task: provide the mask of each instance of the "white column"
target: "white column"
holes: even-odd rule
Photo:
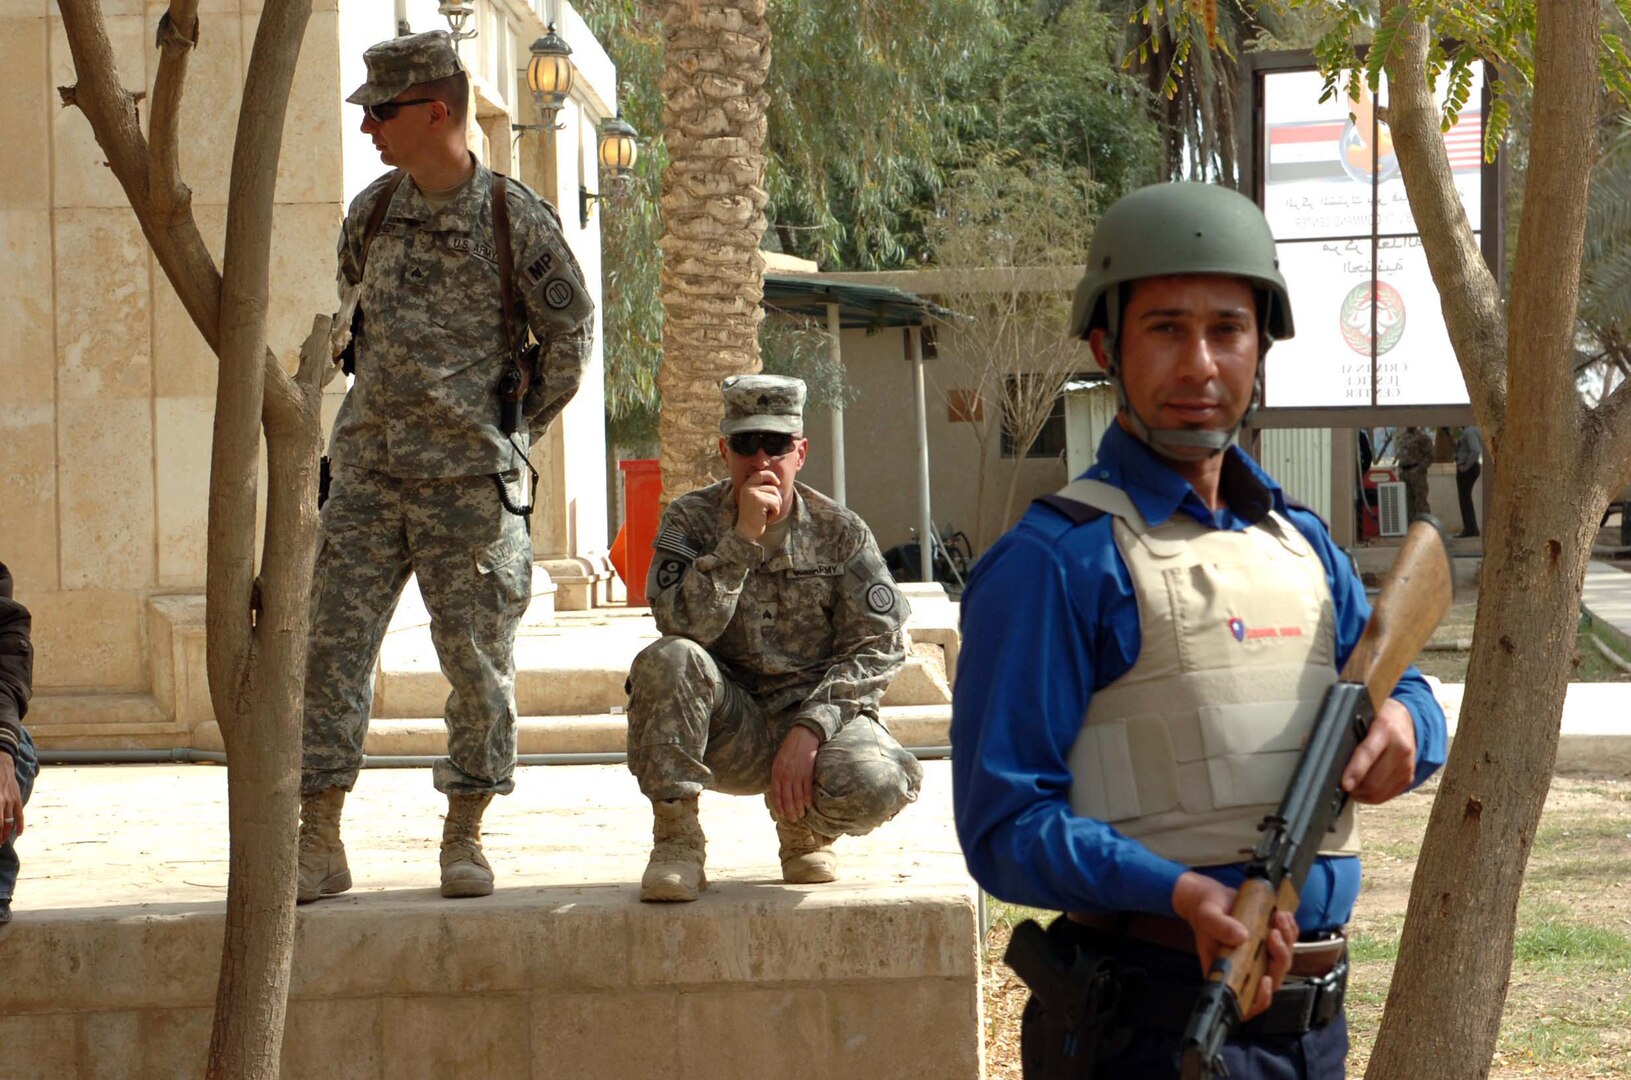
[[[914,402],[917,430],[918,452],[919,540],[921,576],[923,582],[934,582],[933,565],[933,530],[930,502],[930,481],[924,362],[922,350],[921,326],[911,326],[907,328],[914,383]]]
[[[844,435],[844,417],[842,404],[835,404],[832,409],[832,498],[841,505],[847,505]],[[830,361],[835,368],[842,368],[840,307],[836,304],[826,305]]]

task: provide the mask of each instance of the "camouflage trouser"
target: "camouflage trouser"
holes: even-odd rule
[[[748,692],[725,678],[709,653],[690,639],[670,636],[659,639],[636,656],[629,678],[628,764],[644,795],[655,800],[692,797],[706,788],[736,795],[768,793],[774,757],[796,718],[796,709],[768,715]],[[815,831],[828,836],[864,834],[890,819],[917,797],[922,775],[921,766],[879,722],[863,715],[849,722],[816,752],[814,804],[803,820]]]
[[[1419,515],[1430,513],[1428,467],[1425,465],[1404,467],[1400,469],[1400,478],[1407,485],[1407,517],[1412,520]]]
[[[443,672],[453,686],[445,707],[449,755],[434,762],[434,787],[443,793],[511,792],[516,751],[513,648],[516,628],[531,598],[531,544],[524,519],[504,511],[490,475],[404,480],[360,468],[337,466],[323,511],[313,589],[304,704],[302,792],[355,785],[373,698],[373,677],[382,639],[409,574],[414,572],[431,617],[431,635]]]

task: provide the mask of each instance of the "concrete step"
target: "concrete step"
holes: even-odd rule
[[[622,712],[556,716],[523,716],[518,722],[518,753],[525,754],[620,753],[626,750],[627,718]],[[370,756],[440,756],[446,754],[446,728],[440,716],[432,718],[377,718],[370,721],[364,749]],[[949,743],[950,705],[883,707],[880,715],[895,737],[907,747],[940,747]],[[193,733],[192,746],[196,749],[218,752],[225,751],[217,723],[209,720]]]
[[[870,892],[725,883],[690,905],[641,905],[634,885],[500,891],[488,899],[448,903],[428,890],[321,903],[299,910],[282,1075],[292,1080],[316,1077],[627,1080],[642,1077],[760,1080],[777,1076],[862,1080],[917,1076],[975,1079],[983,1072],[975,909],[972,892],[918,890],[906,885]],[[5,934],[7,976],[0,988],[0,1043],[29,1076],[64,1078],[118,1075],[202,1077],[222,939],[222,905],[166,904],[27,914]]]
[[[632,1080],[653,1077],[759,1080],[778,1076],[878,1080],[920,1075],[970,1080],[981,1075],[982,1039],[975,898],[951,827],[949,764],[927,761],[922,797],[893,821],[865,837],[839,840],[840,882],[824,886],[787,886],[780,881],[774,827],[760,799],[702,796],[711,888],[692,905],[641,904],[637,884],[650,848],[651,810],[621,765],[518,769],[516,792],[493,803],[482,829],[499,888],[488,899],[447,901],[437,896],[437,840],[446,803],[421,770],[369,770],[346,802],[343,831],[356,884],[351,893],[298,909],[284,1077]],[[211,766],[56,767],[31,802],[13,923],[0,934],[0,1045],[27,1077],[202,1076],[220,951],[227,865],[225,769]]]
[[[647,620],[647,629],[631,632],[602,631],[569,625],[525,628],[516,641],[516,706],[522,716],[573,716],[606,712],[626,705],[625,681],[636,655],[660,636]],[[375,680],[374,716],[393,719],[429,719],[443,716],[450,689],[427,633],[390,641]],[[946,642],[913,639],[910,655],[884,695],[884,705],[950,705]]]
[[[31,700],[26,720],[30,735],[40,750],[93,749],[157,749],[188,745],[189,731],[168,717],[154,698],[145,694],[39,694]]]

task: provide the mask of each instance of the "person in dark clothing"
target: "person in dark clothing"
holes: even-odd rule
[[[1472,491],[1481,474],[1482,443],[1479,428],[1470,425],[1462,428],[1455,447],[1456,479],[1463,528],[1456,538],[1472,538],[1480,535]]]
[[[20,865],[13,844],[24,829],[24,807],[30,796],[38,765],[32,741],[22,723],[31,694],[32,669],[31,616],[27,609],[12,598],[12,578],[9,569],[0,562],[0,925],[10,922],[12,894]]]

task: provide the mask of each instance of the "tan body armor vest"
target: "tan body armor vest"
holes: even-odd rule
[[[1285,517],[1275,512],[1242,532],[1212,529],[1181,513],[1157,527],[1148,526],[1124,491],[1096,481],[1081,479],[1059,493],[1114,515],[1113,535],[1132,581],[1139,609],[1141,649],[1132,669],[1094,694],[1070,757],[1073,812],[1106,822],[1164,857],[1192,867],[1238,863],[1258,842],[1260,821],[1278,807],[1326,690],[1335,681],[1334,608],[1323,566],[1308,542]],[[1351,802],[1321,850],[1322,854],[1356,854],[1360,846]]]

